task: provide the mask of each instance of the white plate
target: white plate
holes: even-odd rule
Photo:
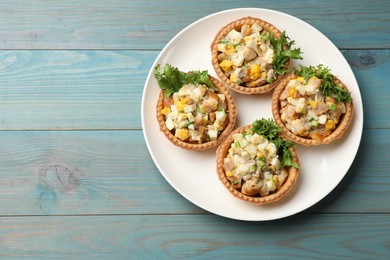
[[[305,210],[319,201],[332,191],[346,174],[356,155],[360,143],[363,126],[363,107],[359,87],[350,66],[335,45],[320,32],[308,24],[292,16],[274,10],[246,8],[228,10],[210,15],[195,22],[183,30],[170,41],[161,52],[154,63],[148,75],[145,85],[142,100],[142,124],[145,140],[151,156],[161,173],[177,192],[196,205],[212,213],[229,218],[241,220],[256,221],[272,220],[289,216]],[[155,108],[160,90],[153,76],[153,69],[155,65],[168,63],[184,71],[195,70],[208,70],[211,75],[216,75],[211,64],[210,45],[214,36],[221,27],[230,22],[245,16],[253,16],[268,21],[281,30],[285,30],[290,39],[295,40],[295,48],[300,46],[304,59],[292,64],[316,65],[321,63],[330,68],[333,74],[339,77],[349,88],[352,93],[355,112],[353,121],[344,138],[329,145],[314,147],[307,147],[297,146],[298,153],[301,164],[300,176],[296,184],[287,197],[274,204],[258,206],[242,201],[232,196],[219,181],[215,168],[215,149],[208,151],[186,151],[171,144],[159,130],[155,114]],[[238,121],[236,127],[250,124],[256,119],[272,117],[271,108],[271,94],[251,96],[233,93],[238,107]]]

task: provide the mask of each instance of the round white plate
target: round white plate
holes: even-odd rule
[[[363,126],[363,107],[359,87],[350,66],[335,45],[319,31],[303,21],[292,16],[276,11],[264,9],[244,8],[246,9],[234,9],[216,13],[200,19],[184,29],[167,44],[156,59],[147,77],[142,98],[142,124],[145,140],[152,158],[161,173],[174,189],[187,199],[196,205],[212,213],[229,218],[241,220],[256,221],[272,220],[289,216],[305,210],[319,201],[332,191],[346,174],[356,155],[360,143]],[[256,206],[233,197],[220,182],[216,174],[215,157],[215,149],[208,151],[186,151],[171,144],[159,129],[155,113],[155,108],[160,90],[153,76],[153,69],[155,65],[169,63],[183,71],[198,70],[208,70],[211,75],[216,75],[211,64],[210,44],[218,30],[226,24],[245,16],[253,16],[267,21],[271,23],[282,31],[286,31],[291,40],[295,40],[294,48],[300,47],[303,54],[303,59],[292,64],[316,65],[321,63],[330,68],[332,73],[341,79],[349,88],[352,94],[355,112],[353,121],[348,131],[342,139],[328,145],[313,147],[305,147],[297,145],[298,154],[301,164],[299,180],[287,196],[278,202],[266,205]],[[262,118],[272,118],[271,107],[271,94],[250,96],[233,93],[238,107],[238,119],[236,127],[251,124],[254,120]]]

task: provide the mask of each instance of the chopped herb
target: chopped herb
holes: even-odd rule
[[[274,75],[283,75],[289,71],[287,67],[286,66],[286,62],[290,59],[302,59],[301,54],[300,48],[295,49],[291,49],[291,46],[296,42],[294,41],[289,39],[289,37],[287,36],[285,31],[283,31],[281,37],[279,38],[275,38],[272,33],[269,35],[269,39],[274,50],[273,67],[274,71]]]
[[[223,44],[229,44],[229,41],[225,39],[226,40],[222,40],[218,43]]]
[[[189,121],[185,123],[184,126],[186,128],[187,128],[194,123]]]
[[[263,156],[262,158],[258,158],[258,164],[262,170],[263,169],[265,168],[265,159]]]
[[[318,125],[318,121],[316,119],[312,118],[309,120],[310,127],[316,128]]]
[[[255,172],[257,170],[257,166],[256,165],[252,165],[251,168],[252,172]]]
[[[332,103],[332,104],[329,105],[329,110],[333,112],[334,111],[335,111],[337,107],[336,106],[336,105]]]
[[[293,142],[282,139],[279,134],[282,129],[271,119],[260,119],[262,120],[257,120],[253,122],[252,127],[253,131],[258,134],[263,136],[267,139],[275,144],[278,150],[278,154],[280,157],[280,161],[282,166],[290,167],[299,168],[298,164],[293,160],[294,154],[292,154],[289,148],[296,146]]]
[[[154,75],[160,88],[160,89],[164,90],[167,97],[180,90],[180,88],[187,84],[191,83],[196,85],[200,84],[204,84],[208,86],[211,90],[217,90],[213,84],[210,79],[207,71],[192,71],[191,73],[187,73],[183,72],[172,66],[168,64],[165,65],[163,73],[160,73],[160,63],[154,67]]]
[[[281,129],[278,125],[276,125],[272,119],[261,119],[263,120],[258,120],[254,121],[252,125],[253,127],[253,131],[258,134],[263,136],[269,140],[270,141],[278,138],[279,137],[279,133]]]
[[[336,98],[338,102],[347,102],[352,103],[352,98],[350,94],[346,89],[342,87],[337,85],[334,80],[334,76],[331,73],[330,69],[321,64],[316,67],[312,66],[306,66],[300,65],[300,69],[294,69],[294,75],[301,76],[307,81],[314,76],[323,80],[321,85],[320,90],[325,96]]]
[[[266,41],[270,39],[270,33],[269,33],[265,31],[261,33],[257,36],[257,40],[261,42],[262,42]]]

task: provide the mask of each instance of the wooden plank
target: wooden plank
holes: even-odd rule
[[[364,127],[369,128],[390,128],[389,112],[390,108],[388,88],[390,65],[390,50],[358,50],[356,51],[342,51],[343,54],[352,68],[359,85],[363,101],[364,113]]]
[[[389,2],[377,1],[318,1],[312,3],[305,1],[284,2],[266,1],[259,2],[254,0],[245,2],[212,0],[212,1],[134,1],[118,0],[114,1],[96,0],[92,4],[84,1],[64,0],[52,2],[44,1],[15,0],[1,2],[0,29],[0,49],[149,49],[160,49],[174,36],[181,30],[198,19],[213,13],[226,9],[246,7],[255,7],[272,9],[296,16],[312,25],[321,31],[327,36],[340,48],[389,48],[390,34],[388,15],[390,8]]]
[[[205,212],[182,197],[168,184],[154,165],[145,145],[141,131],[2,131],[0,137],[0,189],[3,193],[0,197],[0,215],[64,215],[87,214],[201,214]],[[389,201],[390,193],[388,169],[390,168],[388,157],[390,153],[390,130],[366,130],[358,154],[352,167],[345,178],[331,194],[307,212],[336,213],[390,213]]]
[[[159,51],[7,51],[0,51],[0,130],[80,129],[141,129],[141,99],[145,80],[154,60]],[[387,86],[383,78],[387,76],[390,66],[390,50],[352,50],[354,51],[342,51],[355,73],[363,98],[366,128],[390,128],[387,112],[390,108],[387,95],[383,93]]]
[[[251,223],[228,220],[212,215],[195,216],[191,215],[139,216],[116,216],[34,217],[0,218],[0,256],[7,258],[13,257],[34,259],[39,258],[90,259],[96,257],[107,259],[176,259],[188,258],[205,259],[256,259],[260,258],[275,259],[385,259],[390,255],[389,238],[390,228],[389,215],[348,215],[308,214],[275,221]]]
[[[48,51],[2,51],[0,55],[0,115],[1,129],[23,130],[28,129],[102,129],[141,128],[140,116],[141,99],[144,81],[157,52],[133,51]]]
[[[4,131],[0,137],[1,142],[0,155],[0,186],[2,190],[0,215],[94,214],[141,214],[165,212],[200,212],[202,211],[180,197],[166,182],[159,173],[149,155],[145,145],[141,131]]]
[[[388,173],[390,166],[389,156],[390,130],[370,130],[364,129],[360,147],[356,157],[350,169],[343,180],[340,183],[327,197],[308,210],[308,212],[322,212],[333,213],[346,211],[352,213],[373,213],[390,212],[390,206],[388,202],[390,199],[390,188],[388,184],[390,181],[390,177]],[[386,200],[379,199],[380,196]]]

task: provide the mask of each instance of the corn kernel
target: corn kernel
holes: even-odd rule
[[[189,131],[186,129],[178,129],[177,128],[176,133],[177,138],[178,138],[183,141],[186,141],[184,140],[188,139],[189,135]]]
[[[181,99],[181,103],[183,104],[187,104],[189,100],[189,97],[183,97],[185,98]]]
[[[237,83],[236,78],[234,74],[231,74],[229,79],[230,79],[231,82],[236,83],[236,81]]]
[[[314,100],[311,100],[310,102],[310,106],[313,108],[315,108],[317,104],[318,103]]]
[[[278,177],[279,176],[275,175],[273,176],[273,180],[276,186],[278,183]]]
[[[295,87],[290,87],[288,91],[288,96],[291,96],[289,97],[293,96],[294,93],[296,89]]]
[[[245,36],[244,39],[246,43],[252,39],[250,36]]]
[[[298,77],[297,80],[301,82],[304,82],[304,78],[302,77]]]
[[[225,53],[228,54],[235,53],[236,52],[235,48],[231,45],[227,45],[225,48]]]
[[[224,60],[219,64],[223,71],[225,71],[225,72],[230,70],[233,64],[233,61]]]
[[[327,122],[325,124],[326,129],[329,130],[334,128],[335,126],[335,122],[332,120],[327,120]]]
[[[233,175],[231,171],[227,171],[226,174],[227,177],[232,177]]]
[[[179,112],[183,111],[185,106],[181,101],[180,101],[176,103],[176,107]]]
[[[249,82],[245,85],[248,87],[256,87],[257,86],[255,81],[251,81],[253,82]]]
[[[162,110],[160,111],[162,115],[166,115],[165,116],[169,114],[171,112],[170,108],[166,107],[162,108],[164,109],[160,109]]]
[[[254,64],[250,70],[250,78],[253,80],[258,80],[256,79],[260,78],[261,74],[261,68],[258,64]]]
[[[266,157],[265,156],[263,153],[259,153],[258,152],[257,157],[262,158]]]

